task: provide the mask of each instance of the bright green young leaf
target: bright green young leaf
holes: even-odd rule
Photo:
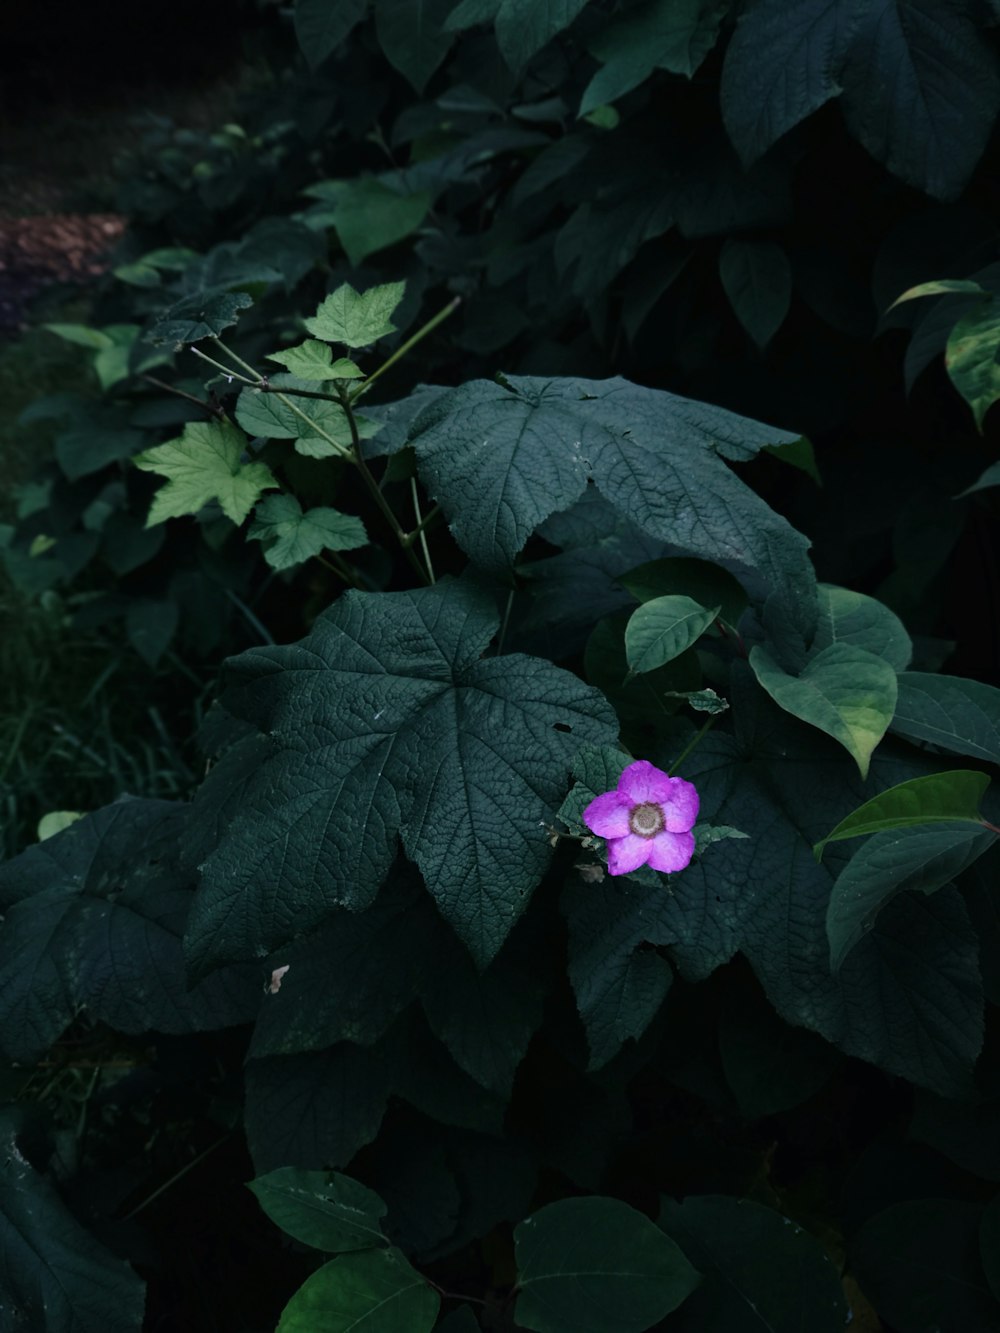
[[[735,627],[747,605],[747,595],[738,581],[725,570],[706,561],[682,558],[664,558],[647,562],[619,576],[617,580],[638,600],[644,603],[669,594],[681,594],[705,606],[720,605],[720,619]]]
[[[334,363],[330,347],[325,343],[310,339],[296,347],[270,354],[267,358],[285,366],[288,371],[299,379],[308,382],[320,382],[336,378],[348,379],[363,378],[364,374],[354,362],[346,358],[340,358]]]
[[[285,1166],[257,1178],[248,1184],[267,1216],[284,1232],[300,1242],[319,1250],[334,1254],[380,1248],[387,1244],[382,1231],[381,1220],[386,1212],[386,1205],[373,1191],[350,1177],[331,1171],[309,1171]]]
[[[428,80],[445,58],[454,36],[444,28],[444,21],[454,7],[454,0],[375,0],[375,17],[376,33],[383,53],[388,60],[408,81],[418,93],[422,92]]]
[[[814,852],[819,860],[827,843],[883,831],[936,822],[967,821],[981,826],[979,806],[990,780],[988,776],[971,770],[953,770],[910,780],[888,789],[864,804],[843,820],[824,838],[815,845]]]
[[[885,660],[897,672],[906,671],[912,656],[912,642],[901,621],[889,608],[875,599],[854,591],[829,584],[819,584],[817,590],[818,612],[815,636],[810,647],[810,657],[835,644],[841,644],[864,650]]]
[[[997,359],[1000,348],[1000,301],[992,296],[988,301],[978,302],[956,322],[949,336],[945,354],[945,365],[953,384],[972,409],[978,430],[982,433],[984,419],[988,410],[1000,396],[1000,366]]]
[[[83,816],[81,811],[51,811],[42,816],[37,825],[37,838],[39,842],[44,841],[67,828]]]
[[[348,284],[344,284],[324,299],[314,317],[305,320],[306,327],[317,339],[341,343],[351,348],[366,347],[396,329],[390,318],[404,297],[405,282],[396,282],[369,289],[359,294]]]
[[[711,625],[720,613],[721,607],[705,608],[687,596],[666,595],[644,603],[630,616],[625,634],[625,646],[631,673],[648,673],[676,658],[694,644]]]
[[[247,442],[241,431],[228,420],[217,422],[192,422],[185,425],[182,436],[148,450],[132,459],[136,467],[167,477],[167,483],[156,492],[146,522],[147,528],[171,518],[195,514],[212,500],[217,500],[225,515],[236,524],[242,524],[264,490],[276,488],[278,484],[267,466],[259,462],[242,462]]]
[[[240,311],[254,305],[247,292],[210,290],[183,298],[170,307],[157,318],[146,335],[146,340],[154,344],[187,344],[218,335],[238,321]]]
[[[516,1323],[537,1333],[643,1333],[678,1307],[698,1285],[699,1275],[676,1244],[642,1214],[617,1199],[605,1197],[569,1198],[547,1205],[517,1226],[514,1235],[519,1290],[515,1310]]]
[[[872,653],[847,643],[834,642],[811,658],[797,678],[786,673],[763,647],[755,646],[750,652],[750,664],[760,684],[782,709],[832,736],[843,745],[854,758],[863,777],[867,776],[871,755],[892,721],[897,695],[896,673],[888,662]]]
[[[583,93],[579,113],[582,117],[599,105],[613,102],[644,82],[655,69],[660,68],[691,78],[716,42],[722,18],[727,8],[726,0],[650,0],[632,9],[600,31],[589,45],[590,52],[603,64]]]
[[[719,260],[719,271],[722,284],[734,313],[747,333],[759,348],[765,348],[783,324],[790,306],[792,289],[791,265],[783,248],[774,242],[729,238],[722,247]]]
[[[955,878],[995,843],[996,835],[977,822],[964,820],[906,826],[874,834],[854,855],[833,886],[827,913],[831,970],[838,971],[851,950],[874,925],[877,914],[893,895],[908,890],[931,894]]]
[[[851,1316],[838,1271],[820,1241],[779,1213],[752,1200],[718,1195],[690,1196],[682,1202],[664,1200],[658,1223],[681,1246],[702,1273],[702,1283],[671,1322],[679,1333],[829,1333],[841,1333]]]
[[[440,1307],[440,1296],[411,1266],[399,1249],[392,1248],[354,1252],[334,1259],[312,1274],[284,1308],[276,1333],[431,1333]]]
[[[294,0],[294,27],[299,46],[312,69],[316,69],[330,55],[339,48],[345,39],[364,16],[368,6],[368,0],[318,0]]]
[[[225,801],[234,780],[243,783],[238,812],[205,867],[198,913],[189,930],[190,958],[201,969],[230,957],[254,957],[313,925],[337,906],[361,909],[371,903],[395,856],[398,836],[419,868],[440,910],[482,966],[492,959],[524,908],[551,855],[540,823],[553,814],[565,791],[569,762],[583,743],[612,743],[618,730],[611,710],[599,693],[546,662],[518,654],[482,657],[500,623],[491,597],[469,583],[441,579],[436,586],[411,592],[343,595],[318,621],[302,644],[254,650],[232,660],[224,707],[270,736],[275,753],[251,773],[210,775],[200,797],[210,811]]]
[[[841,102],[848,129],[872,155],[897,177],[939,199],[952,199],[961,192],[978,161],[991,132],[1000,102],[1000,81],[994,52],[974,11],[958,4],[928,4],[921,0],[899,0],[884,6],[862,4],[846,61],[828,72],[844,86]]]
[[[179,1034],[217,1028],[251,1019],[261,999],[254,970],[227,970],[188,990],[180,941],[192,895],[190,879],[178,863],[187,807],[179,803],[133,799],[106,807],[80,819],[0,867],[0,1030],[3,1050],[12,1059],[33,1063],[53,1044],[81,1010],[122,1033],[140,1033],[153,1030]]]
[[[145,1305],[144,1284],[124,1261],[113,1254],[79,1223],[50,1184],[32,1168],[17,1143],[18,1126],[14,1115],[8,1111],[0,1121],[0,1152],[5,1165],[0,1177],[0,1308],[5,1328],[30,1333],[135,1333],[142,1325]]]
[[[979,283],[968,279],[961,280],[937,280],[921,283],[906,290],[898,297],[889,308],[890,311],[902,303],[929,295],[937,295],[959,293],[970,293],[985,296],[990,295]]]
[[[366,544],[368,539],[362,521],[357,517],[343,514],[331,508],[317,507],[304,512],[295,497],[285,493],[266,497],[258,506],[247,534],[248,539],[266,543],[265,560],[276,570],[288,569],[318,555],[324,550],[352,550]]]
[[[865,0],[761,0],[744,10],[726,51],[721,84],[722,115],[729,135],[745,166],[750,166],[787,132],[840,92],[839,75],[865,6]]]
[[[988,760],[1000,765],[1000,688],[966,678],[920,672],[905,672],[899,676],[899,694],[891,730],[910,739],[929,742],[947,751]]]
[[[723,460],[749,460],[765,445],[796,440],[799,435],[768,427],[718,408],[616,380],[508,378],[501,384],[475,380],[434,400],[412,425],[411,436],[425,484],[444,509],[456,539],[473,560],[490,570],[506,572],[532,532],[552,513],[571,507],[592,477],[602,495],[639,528],[685,552],[716,563],[746,579],[759,594],[766,588],[777,588],[797,615],[809,618],[815,602],[805,540],[737,478]]]

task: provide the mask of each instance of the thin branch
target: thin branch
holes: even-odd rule
[[[427,540],[424,522],[422,518],[416,479],[411,475],[410,480],[411,493],[417,524],[414,532],[419,535],[419,538],[428,576],[432,585],[436,582],[435,576]]]
[[[220,417],[224,414],[224,410],[219,403],[213,404],[200,399],[196,396],[173,386],[168,383],[148,374],[142,374],[141,378],[146,382],[166,392],[170,393],[196,405],[213,416]]]
[[[349,392],[349,400],[353,402],[370,388],[373,383],[456,310],[461,303],[462,297],[455,297],[392,354],[380,367],[369,376],[354,390]]]

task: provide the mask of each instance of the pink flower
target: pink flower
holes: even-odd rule
[[[629,765],[622,773],[616,790],[599,795],[584,810],[583,819],[590,830],[608,842],[608,869],[611,875],[627,874],[648,863],[654,870],[675,873],[689,865],[696,842],[691,831],[699,811],[699,796],[693,784],[681,778],[672,778],[647,761],[639,760]]]

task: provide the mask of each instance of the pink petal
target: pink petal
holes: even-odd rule
[[[664,814],[666,831],[673,833],[683,833],[691,829],[695,823],[698,815],[700,802],[698,793],[694,785],[682,778],[667,778],[670,785],[670,792],[667,797],[658,799]]]
[[[663,872],[675,872],[684,869],[689,863],[694,852],[695,842],[693,834],[689,832],[673,832],[663,831],[650,841],[649,865],[654,869]]]
[[[659,803],[670,799],[674,780],[646,760],[638,760],[629,765],[622,773],[618,783],[618,792],[626,794],[635,804],[648,803]]]
[[[633,834],[611,841],[608,846],[608,867],[610,875],[620,875],[629,873],[647,862],[653,848],[653,840]]]
[[[619,791],[611,791],[603,794],[594,799],[583,811],[583,821],[593,833],[605,838],[622,838],[630,833],[629,818],[632,802]]]

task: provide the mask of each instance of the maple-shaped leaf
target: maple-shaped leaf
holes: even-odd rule
[[[334,363],[331,349],[327,343],[309,339],[298,346],[270,354],[267,358],[285,366],[288,371],[302,380],[310,382],[320,382],[335,378],[350,379],[363,377],[364,372],[352,361],[346,358],[339,358]]]
[[[396,282],[373,288],[359,294],[348,284],[344,284],[325,298],[314,317],[305,320],[306,329],[317,338],[329,342],[337,342],[352,348],[363,347],[396,330],[390,318],[404,297],[405,282]]]
[[[228,419],[223,421],[186,423],[182,436],[145,451],[132,460],[138,468],[167,477],[167,482],[154,497],[146,523],[148,528],[169,518],[195,514],[213,499],[218,501],[225,515],[238,525],[242,523],[263,492],[278,485],[269,468],[261,462],[243,462],[247,439]]]
[[[265,551],[265,559],[274,569],[283,570],[301,563],[326,550],[351,550],[367,544],[367,535],[361,519],[327,507],[316,507],[304,512],[294,496],[283,493],[266,497],[259,506],[247,535],[249,539],[270,543]]]

